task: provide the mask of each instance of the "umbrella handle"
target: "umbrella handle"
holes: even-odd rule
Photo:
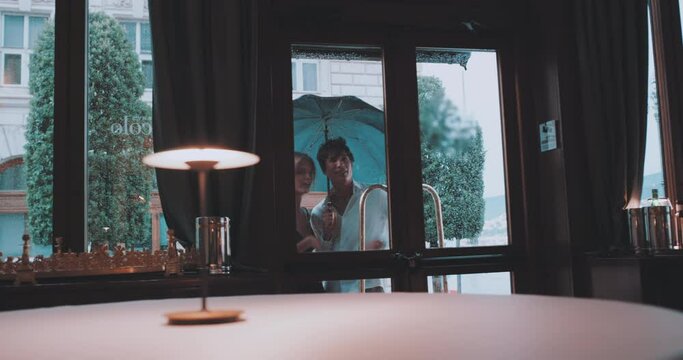
[[[326,209],[325,211],[330,213],[331,215],[331,222],[328,226],[324,226],[327,228],[336,229],[336,227],[338,219],[338,214],[332,202],[327,202],[326,205]],[[333,234],[332,232],[328,233],[326,231],[325,235],[326,239],[324,240],[329,241],[330,241]]]

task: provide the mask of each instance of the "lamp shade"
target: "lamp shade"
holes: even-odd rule
[[[233,169],[251,166],[258,163],[261,159],[256,155],[251,153],[229,149],[221,148],[199,147],[189,147],[166,150],[148,155],[143,158],[143,163],[151,167],[166,169],[181,170],[195,170],[193,164],[198,163],[208,163],[212,165],[210,169],[217,170]]]

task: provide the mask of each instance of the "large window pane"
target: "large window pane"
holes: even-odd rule
[[[23,243],[22,236],[27,232],[26,225],[26,214],[6,214],[0,213],[0,249],[2,249],[2,258],[10,257],[21,258],[23,251]],[[31,241],[30,256],[34,257],[39,255],[48,256],[52,254],[52,244],[37,243],[36,241]],[[3,195],[0,191],[0,200]]]
[[[307,280],[303,280],[295,281],[290,285],[293,292],[298,293],[320,293],[324,292],[337,293],[341,292],[348,293],[360,293],[363,287],[365,293],[392,293],[392,282],[390,278],[374,278],[372,279],[330,280],[321,281]]]
[[[29,19],[29,48],[33,49],[35,46],[37,40],[44,28],[47,19],[44,17],[40,17],[30,16]]]
[[[420,122],[423,182],[434,188],[441,198],[444,230],[444,247],[508,245],[508,238],[502,124],[500,108],[497,58],[495,51],[480,51],[449,49],[418,49],[418,97]],[[425,230],[427,247],[439,247],[436,228],[434,203],[430,195],[425,191]]]
[[[662,149],[660,123],[660,114],[659,101],[656,76],[651,22],[648,22],[648,100],[647,123],[647,131],[643,184],[641,201],[651,198],[655,189],[658,193],[658,197],[666,197],[662,155]]]
[[[130,44],[131,47],[134,51],[136,47],[136,23],[132,22],[122,22],[121,24],[123,27],[126,33],[126,38]]]
[[[18,157],[14,160],[21,160],[21,162],[11,160],[7,160],[4,164],[0,163],[0,191],[13,191],[26,190],[26,173],[22,158]],[[3,126],[3,128],[10,128],[7,126]]]
[[[359,229],[359,202],[361,195],[371,184],[386,184],[385,122],[383,110],[382,54],[381,49],[344,47],[343,49],[321,46],[292,46],[292,64],[302,64],[303,73],[309,73],[311,79],[317,77],[318,95],[305,94],[293,88],[293,107],[295,155],[293,162],[295,167],[296,233],[299,241],[297,245],[298,252],[379,250],[390,248],[387,193],[380,189],[374,190],[367,196],[366,241],[361,243]]]
[[[7,48],[24,48],[24,16],[6,15],[4,17],[4,37],[3,46]]]
[[[5,54],[4,59],[4,67],[3,84],[21,84],[21,60],[22,56],[19,54]]]
[[[317,64],[311,63],[302,63],[303,75],[303,91],[316,91],[318,88]]]
[[[338,280],[324,281],[323,286],[326,292],[349,292],[354,293],[361,292],[361,288],[365,288],[364,292],[373,293],[371,292],[390,293],[392,292],[391,278],[379,278],[377,279],[349,280]]]
[[[472,294],[484,294],[507,295],[512,293],[511,276],[509,272],[498,272],[494,273],[453,274],[449,275],[428,276],[428,293]]]
[[[2,15],[2,45],[0,62],[3,72],[0,87],[0,104],[11,104],[11,106],[0,106],[0,250],[4,256],[20,256],[22,252],[22,234],[30,235],[31,256],[50,255],[52,248],[53,227],[52,223],[53,179],[53,148],[54,50],[54,25],[43,12],[39,14],[23,11],[18,2],[3,4],[3,10],[10,12],[22,11],[24,15]],[[29,74],[37,75],[29,78]]]
[[[153,171],[141,162],[141,158],[152,151],[151,112],[151,92],[144,89],[153,81],[151,77],[152,60],[150,55],[145,55],[144,62],[131,44],[136,23],[148,24],[147,13],[141,16],[132,10],[145,7],[134,4],[128,13],[113,11],[107,6],[91,1],[89,12],[88,84],[87,143],[87,238],[89,245],[107,243],[110,249],[118,245],[131,249],[152,248],[153,228],[157,247],[161,236],[158,218],[152,216],[151,205],[153,185]],[[144,39],[144,25],[141,47],[152,44],[150,38]],[[146,0],[133,0],[142,3]]]
[[[161,213],[160,215],[159,213],[160,229],[160,249],[165,251],[168,247],[168,235],[167,237],[168,226],[165,220],[163,213]]]
[[[152,89],[153,87],[154,82],[153,73],[154,75],[153,69],[153,65],[152,61],[142,61],[142,67],[145,79],[145,88],[148,89]]]
[[[152,49],[152,42],[150,24],[148,23],[142,23],[141,26],[141,52],[144,53],[151,53]]]

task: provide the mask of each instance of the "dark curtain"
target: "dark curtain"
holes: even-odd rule
[[[249,1],[231,0],[204,1],[186,0],[148,0],[153,42],[153,54],[155,75],[153,117],[154,151],[160,151],[181,146],[212,145],[254,152],[254,134],[255,84],[252,80],[256,75],[254,63],[256,56],[251,39],[251,20],[253,8]],[[157,181],[164,215],[169,228],[174,229],[177,237],[186,246],[194,243],[194,219],[199,214],[196,173],[156,169]],[[241,233],[240,225],[248,222],[251,189],[252,169],[216,171],[210,173],[207,194],[209,216],[228,216],[231,220],[231,236]],[[233,250],[240,245],[233,243]]]
[[[595,239],[595,249],[605,251],[628,242],[626,217],[624,209],[631,201],[640,199],[642,183],[646,133],[648,62],[647,0],[576,0],[574,4],[577,34],[577,53],[579,65],[578,79],[581,105],[580,119],[579,123],[583,131],[583,146],[585,153],[585,173],[571,176],[588,176],[590,180],[586,198],[586,216],[591,216]]]

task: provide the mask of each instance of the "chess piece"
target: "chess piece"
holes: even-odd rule
[[[180,260],[177,251],[176,245],[176,241],[173,229],[168,229],[167,233],[168,241],[168,249],[167,251],[168,255],[166,260],[165,269],[165,276],[176,275],[182,274],[182,268],[180,264]]]
[[[36,284],[36,280],[35,273],[32,266],[30,262],[29,255],[30,243],[29,245],[30,238],[28,234],[24,234],[22,238],[23,242],[23,247],[22,256],[19,264],[16,271],[16,275],[14,285],[19,285],[23,283],[27,283]]]
[[[54,253],[58,255],[61,255],[62,253],[63,241],[63,237],[55,237],[54,242]]]

